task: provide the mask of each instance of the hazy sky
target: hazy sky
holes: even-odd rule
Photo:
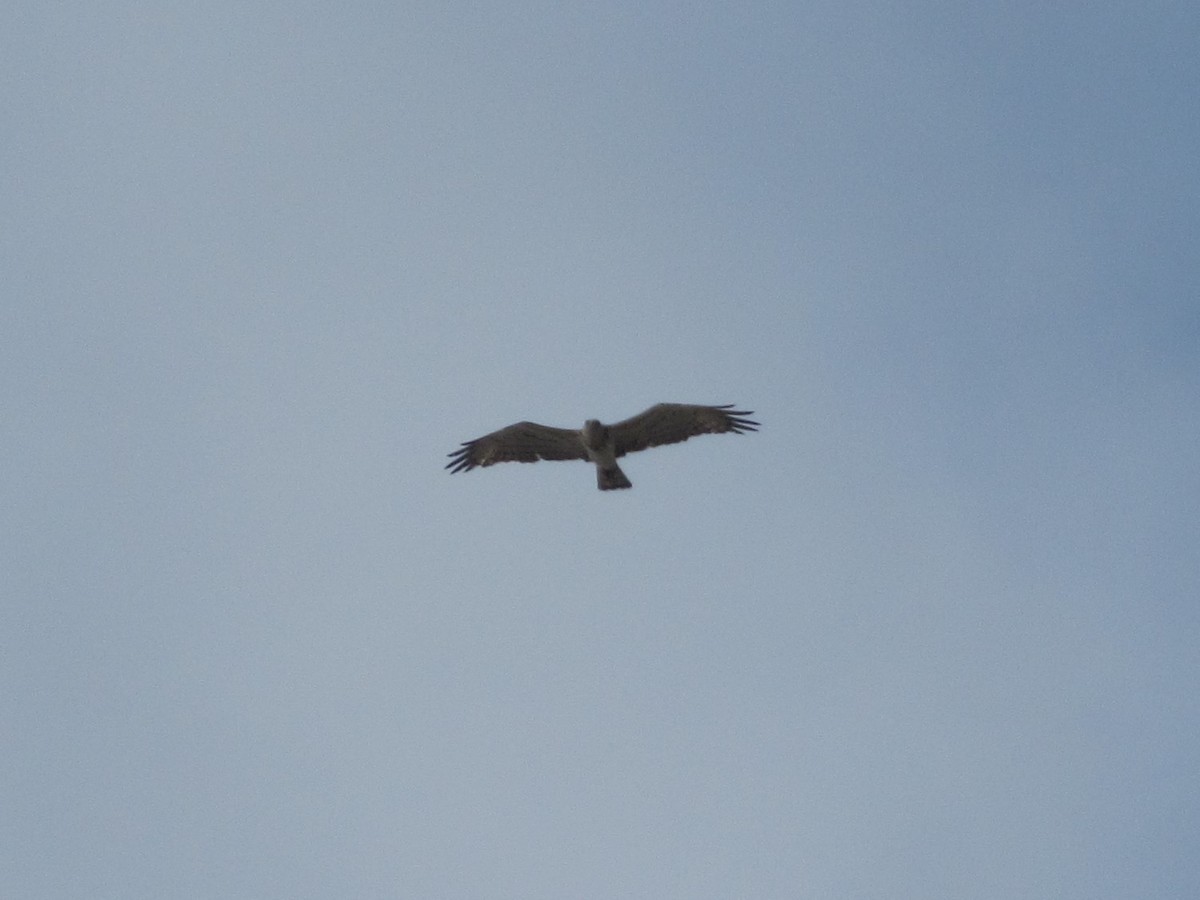
[[[218,3],[9,3],[0,17],[0,374],[4,464],[0,472],[0,896],[17,898],[916,898],[1180,898],[1200,895],[1200,12],[1195,2],[811,3]],[[585,418],[618,419],[659,401],[740,404],[764,424],[758,435],[705,438],[627,458],[633,491],[599,493],[585,464],[508,465],[452,477],[441,468],[459,442],[523,418],[577,428]]]

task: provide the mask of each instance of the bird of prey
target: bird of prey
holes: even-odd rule
[[[659,403],[628,419],[607,426],[591,418],[578,430],[551,427],[527,421],[520,422],[462,444],[460,448],[450,453],[451,460],[445,467],[453,473],[510,461],[533,462],[540,460],[580,460],[593,462],[596,466],[598,489],[602,491],[633,487],[615,460],[628,453],[662,445],[681,442],[700,434],[757,431],[759,423],[748,418],[753,412],[733,409],[733,404],[713,406],[667,403]]]

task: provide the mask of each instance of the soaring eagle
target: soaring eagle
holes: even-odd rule
[[[595,463],[599,491],[633,487],[615,460],[628,453],[662,445],[681,442],[700,434],[757,431],[759,423],[746,417],[754,412],[735,410],[732,404],[718,406],[660,403],[633,417],[611,425],[605,425],[594,419],[587,420],[581,430],[550,427],[527,421],[517,423],[463,444],[449,455],[452,460],[445,466],[453,473],[510,461],[533,462],[540,460],[581,460]]]

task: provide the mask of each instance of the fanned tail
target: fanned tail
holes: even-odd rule
[[[617,464],[606,467],[597,465],[597,475],[598,489],[602,491],[608,490],[632,488],[632,484]]]

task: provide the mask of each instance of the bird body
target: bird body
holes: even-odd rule
[[[594,419],[589,419],[585,423],[580,435],[588,455],[588,459],[596,465],[598,490],[606,490],[632,488],[632,484],[616,462],[615,440],[610,429]]]
[[[741,433],[758,430],[759,423],[747,418],[753,411],[734,410],[732,404],[718,406],[660,403],[633,417],[611,425],[605,425],[595,419],[588,419],[581,430],[556,428],[527,421],[520,422],[463,444],[449,454],[451,461],[445,466],[453,473],[510,461],[533,462],[540,460],[582,460],[591,462],[597,467],[597,486],[601,491],[630,488],[632,484],[617,463],[617,459],[629,453],[661,445],[680,442],[697,435],[709,433]]]

